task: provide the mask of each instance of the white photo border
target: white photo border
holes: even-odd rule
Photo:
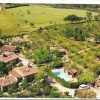
[[[0,0],[0,3],[31,3],[42,4],[46,3],[55,4],[100,4],[100,0]]]

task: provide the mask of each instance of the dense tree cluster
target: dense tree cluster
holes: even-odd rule
[[[51,51],[49,47],[47,46],[48,47],[41,48],[38,50],[36,50],[35,54],[34,52],[35,56],[35,62],[38,64],[50,64],[48,66],[52,68],[56,68],[63,67],[63,63],[60,59],[60,57],[59,59],[60,53],[57,51]]]
[[[63,19],[66,21],[71,21],[71,23],[75,22],[79,21],[78,22],[82,21],[83,18],[81,17],[76,16],[78,15],[71,14],[73,15],[69,15]]]
[[[88,5],[90,4],[80,4],[82,5],[78,4],[74,4],[76,5],[70,4],[56,4],[52,5],[54,4],[50,5],[50,3],[49,6],[51,6],[55,8],[59,8],[70,9],[83,9],[91,11],[99,11],[98,7],[99,9],[100,7],[100,5],[96,4],[90,5],[92,4]],[[48,4],[46,4],[47,5],[48,7]]]

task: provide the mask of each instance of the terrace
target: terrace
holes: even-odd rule
[[[52,70],[53,73],[62,79],[66,80],[65,81],[75,82],[79,81],[72,75],[74,74],[69,74],[69,71],[67,69],[66,72],[64,66],[63,68],[57,69]]]

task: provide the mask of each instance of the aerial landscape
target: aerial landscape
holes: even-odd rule
[[[93,98],[100,99],[100,5],[92,5],[80,4],[82,5],[76,4],[77,5],[69,4],[15,4],[5,3],[0,5],[0,97],[3,98]]]

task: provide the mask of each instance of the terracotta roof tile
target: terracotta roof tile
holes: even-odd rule
[[[5,76],[7,77],[0,78],[0,86],[7,86],[11,84],[16,83],[18,81],[12,76]]]
[[[13,52],[16,50],[16,46],[6,45],[4,45],[1,49],[2,51],[6,51]]]
[[[22,76],[14,70],[12,70],[8,73],[11,75],[17,78]]]
[[[9,62],[18,58],[19,56],[14,53],[5,53],[2,55],[0,55],[0,61],[5,62],[5,63]]]
[[[17,74],[13,76],[19,77],[22,76],[23,77],[31,75],[37,73],[37,69],[34,67],[23,66],[21,67],[17,67],[12,70],[13,71],[15,71],[13,73],[17,72],[15,73]],[[9,73],[13,75],[11,72]]]

